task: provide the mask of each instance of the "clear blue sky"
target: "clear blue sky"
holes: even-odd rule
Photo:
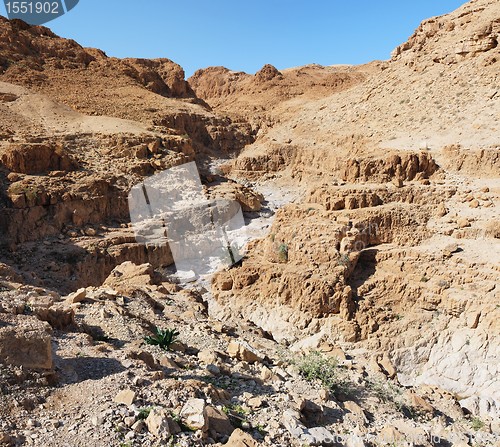
[[[280,69],[311,63],[326,65],[345,63],[357,64],[376,59],[388,59],[393,48],[407,39],[423,19],[453,11],[466,0],[350,0],[287,0],[183,0],[81,0],[77,7],[67,14],[47,24],[58,35],[76,40],[82,45],[103,49],[109,56],[151,58],[166,57],[180,64],[189,76],[198,68],[216,65],[222,65],[232,69],[254,73],[268,62]],[[0,14],[5,15],[5,6],[1,1]]]

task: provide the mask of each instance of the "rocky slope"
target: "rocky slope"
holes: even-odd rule
[[[494,152],[497,144],[499,104],[498,97],[498,60],[499,56],[498,37],[499,4],[494,1],[481,0],[470,2],[451,14],[425,21],[408,41],[396,49],[391,61],[374,63],[359,67],[306,67],[292,70],[287,74],[262,79],[258,72],[255,76],[235,74],[218,69],[198,72],[190,80],[195,91],[217,110],[248,113],[242,104],[251,104],[255,109],[254,118],[270,116],[272,125],[267,127],[264,117],[257,142],[247,147],[233,167],[239,175],[261,176],[267,172],[286,171],[285,179],[304,175],[309,183],[316,174],[321,179],[326,175],[339,175],[347,159],[383,157],[392,150],[399,152],[429,147],[438,158],[442,148],[456,144],[463,150],[479,148]],[[289,94],[290,86],[302,71],[306,80],[304,84],[319,94]],[[332,86],[331,78],[336,76],[340,87]],[[320,81],[312,81],[311,71]]]
[[[253,76],[217,66],[199,71],[186,82],[181,67],[169,60],[117,59],[54,35],[49,29],[0,19],[0,394],[0,445],[117,445],[340,446],[500,446],[499,319],[500,248],[499,63],[500,3],[490,0],[473,0],[449,15],[424,21],[407,42],[396,48],[390,60],[358,66],[307,66],[280,71],[268,64]],[[190,284],[180,284],[171,276],[172,253],[167,245],[139,245],[130,224],[127,196],[132,186],[155,174],[190,161],[198,163],[205,195],[239,201],[256,236],[241,263]],[[178,329],[180,338],[167,350],[148,344],[157,329]]]
[[[387,357],[372,358],[367,361],[326,343],[320,346],[321,351],[304,356],[300,352],[290,353],[255,326],[242,321],[234,326],[209,318],[201,290],[182,288],[155,274],[151,266],[125,263],[113,271],[102,287],[81,289],[64,298],[48,290],[21,285],[13,272],[3,265],[0,323],[0,358],[10,364],[1,368],[3,399],[0,404],[0,438],[4,445],[122,445],[163,446],[170,437],[171,445],[286,446],[319,445],[384,445],[388,442],[412,442],[416,445],[466,445],[471,442],[481,445],[493,445],[498,426],[466,417],[453,396],[436,386],[402,387],[393,380],[395,371]],[[168,352],[144,343],[144,337],[152,334],[155,327],[177,329],[181,335]],[[23,350],[15,350],[15,344],[23,346]]]

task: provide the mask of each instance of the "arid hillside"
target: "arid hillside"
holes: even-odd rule
[[[500,77],[498,68],[500,48],[498,44],[500,5],[496,1],[474,0],[449,15],[424,21],[409,40],[394,50],[392,60],[359,67],[327,67],[311,66],[287,70],[281,74],[269,66],[253,76],[218,68],[200,70],[189,81],[195,92],[217,110],[243,116],[254,121],[259,131],[256,143],[248,147],[236,163],[235,169],[258,171],[260,162],[268,173],[274,161],[283,160],[280,170],[290,166],[293,175],[300,175],[306,169],[314,175],[331,174],[349,158],[370,153],[380,157],[394,149],[399,151],[429,148],[439,159],[439,152],[444,146],[459,145],[464,149],[488,149],[498,144],[499,98]]]

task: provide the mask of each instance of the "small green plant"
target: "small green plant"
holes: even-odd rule
[[[429,281],[429,278],[424,275],[423,275],[420,280],[421,282],[425,282],[424,283]]]
[[[383,403],[394,402],[400,400],[402,392],[398,387],[394,385],[390,382],[384,382],[376,380],[367,380],[367,388],[373,392],[373,394],[377,396]]]
[[[176,439],[176,435],[172,435],[172,436],[167,442],[166,446],[169,447],[180,447],[181,445]]]
[[[153,409],[152,407],[142,407],[139,411],[137,415],[137,419],[139,420],[143,420],[147,419],[149,415]]]
[[[25,314],[31,314],[33,311],[32,307],[28,304],[25,304],[23,312]]]
[[[418,409],[405,403],[403,397],[403,389],[389,381],[385,382],[377,380],[366,380],[366,388],[383,403],[392,405],[399,411],[407,417],[413,419],[418,419],[422,414]]]
[[[268,433],[268,432],[263,425],[259,424],[258,424],[253,427],[262,437],[265,437]]]
[[[247,410],[240,405],[238,404],[231,404],[223,407],[223,412],[228,415],[237,415],[241,417],[243,417],[247,415],[248,414],[248,410]]]
[[[247,419],[248,411],[238,404],[232,404],[223,407],[222,410],[236,427],[241,428],[246,423],[248,423]]]
[[[25,192],[26,198],[29,201],[27,202],[31,202],[35,203],[37,200],[39,193],[39,191],[34,187],[29,187],[31,188],[27,188]]]
[[[183,432],[194,432],[197,430],[196,429],[185,424],[182,420],[179,414],[175,413],[174,411],[170,411],[170,415],[171,419],[177,423]]]
[[[341,255],[337,261],[337,265],[345,267],[349,267],[351,262],[348,254],[345,253]]]
[[[151,336],[148,336],[144,339],[147,344],[158,346],[162,349],[169,350],[170,346],[175,342],[180,334],[176,329],[165,329],[155,328],[155,335]]]
[[[323,356],[319,351],[312,351],[312,352],[300,358],[294,362],[298,368],[301,375],[308,381],[312,382],[317,380],[330,390],[336,390],[342,382],[339,376],[338,361],[334,358],[330,358]]]
[[[478,417],[473,417],[471,420],[471,426],[476,432],[484,427],[484,422]]]
[[[288,245],[284,243],[281,243],[278,247],[278,256],[280,261],[283,262],[288,262]]]

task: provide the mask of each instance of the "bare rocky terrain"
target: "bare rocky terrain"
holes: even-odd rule
[[[408,40],[393,51],[392,59],[359,66],[303,66],[280,71],[269,64],[253,75],[216,67],[199,70],[186,81],[182,68],[170,60],[116,59],[53,34],[49,29],[0,18],[0,445],[13,446],[291,446],[500,446],[500,210],[500,3],[493,0],[472,0],[448,15],[425,20]],[[153,175],[192,161],[197,164],[206,197],[238,201],[247,218],[249,241],[243,261],[186,284],[172,275],[174,258],[168,245],[138,244],[131,224],[127,199],[130,189]],[[167,349],[148,343],[159,328],[180,333]]]

